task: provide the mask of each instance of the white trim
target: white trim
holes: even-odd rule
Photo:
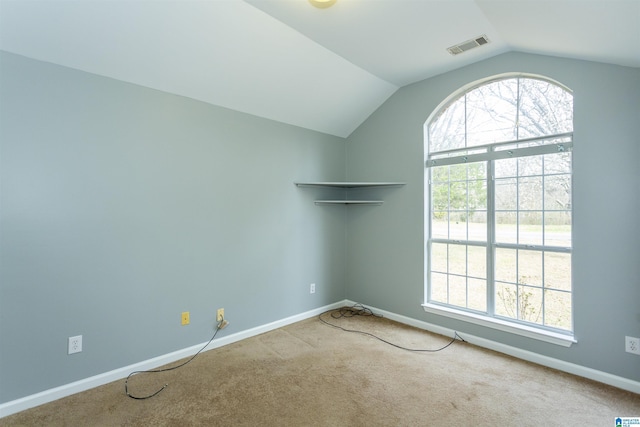
[[[518,324],[506,321],[448,307],[427,303],[422,305],[426,312],[440,315],[502,331],[511,333],[542,341],[566,347],[570,347],[574,343],[578,343],[573,335],[563,334],[536,328]]]
[[[471,164],[476,162],[515,158],[548,154],[561,153],[572,151],[572,142],[559,142],[545,145],[516,148],[509,150],[490,151],[470,154],[463,154],[451,157],[431,158],[426,161],[426,168],[467,163]],[[475,147],[466,147],[455,151],[470,151]],[[547,138],[539,138],[540,141]],[[438,152],[434,155],[438,155],[442,152]]]
[[[96,387],[125,378],[131,371],[151,369],[195,354],[205,343],[194,346],[78,381],[8,402],[0,404],[0,418]],[[617,376],[593,369],[549,357],[464,333],[458,333],[469,343],[516,357],[528,361],[607,384],[629,391],[640,394],[640,382]],[[318,315],[328,310],[352,305],[356,303],[347,299],[335,303],[217,339],[210,344],[205,351],[220,347],[301,321]],[[369,307],[375,312],[383,315],[389,319],[445,336],[453,336],[458,331],[375,308]]]
[[[437,325],[389,312],[369,306],[366,306],[376,313],[380,314],[389,319],[445,336],[452,337],[457,333],[466,341],[472,344],[544,366],[613,386],[621,389],[640,394],[640,382],[601,371],[539,354],[518,348]],[[345,304],[352,305],[356,303],[347,300]]]
[[[80,380],[8,402],[0,404],[0,418],[47,403],[121,379],[126,378],[132,371],[153,369],[193,355],[207,343],[205,342],[193,346],[127,366]],[[344,300],[332,304],[295,315],[263,325],[218,338],[211,342],[204,351],[208,351],[295,323],[318,315],[328,310],[342,307],[346,304]]]

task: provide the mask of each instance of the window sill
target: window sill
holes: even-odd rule
[[[573,335],[567,335],[512,323],[505,321],[473,313],[433,304],[426,303],[422,305],[426,312],[464,321],[498,330],[515,334],[530,338],[565,347],[570,347],[573,343],[577,343]]]

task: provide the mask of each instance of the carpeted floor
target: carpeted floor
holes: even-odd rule
[[[182,368],[164,373],[135,375],[129,382],[130,393],[143,395],[151,393],[168,382],[168,387],[154,398],[135,401],[124,394],[124,380],[112,383],[1,419],[0,426],[451,426],[615,426],[614,418],[620,416],[640,416],[640,395],[546,368],[496,353],[459,341],[438,352],[411,352],[391,346],[366,335],[349,333],[329,326],[313,318],[204,353]],[[325,313],[323,319],[344,327],[368,332],[399,345],[419,349],[438,349],[449,343],[450,339],[381,318],[360,316],[336,319]]]

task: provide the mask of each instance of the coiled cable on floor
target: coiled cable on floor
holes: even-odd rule
[[[436,352],[444,350],[458,340],[466,342],[456,331],[452,340],[441,348],[433,349],[415,349],[409,348],[390,342],[371,333],[359,330],[348,329],[343,327],[326,321],[322,317],[328,313],[333,319],[348,318],[358,316],[371,316],[380,318],[384,315],[374,313],[372,310],[360,304],[356,304],[350,307],[345,307],[335,310],[330,310],[322,313],[317,317],[321,322],[327,325],[341,330],[346,332],[355,333],[371,337],[394,347],[411,352]]]

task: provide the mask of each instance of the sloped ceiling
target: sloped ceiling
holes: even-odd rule
[[[314,9],[307,0],[159,0],[155,1],[77,0],[0,0],[0,49],[17,54],[176,94],[270,119],[342,137],[346,137],[400,87],[508,51],[522,51],[640,67],[640,0],[339,0],[331,9]],[[488,44],[457,56],[450,55],[445,48],[484,34],[492,41]]]

